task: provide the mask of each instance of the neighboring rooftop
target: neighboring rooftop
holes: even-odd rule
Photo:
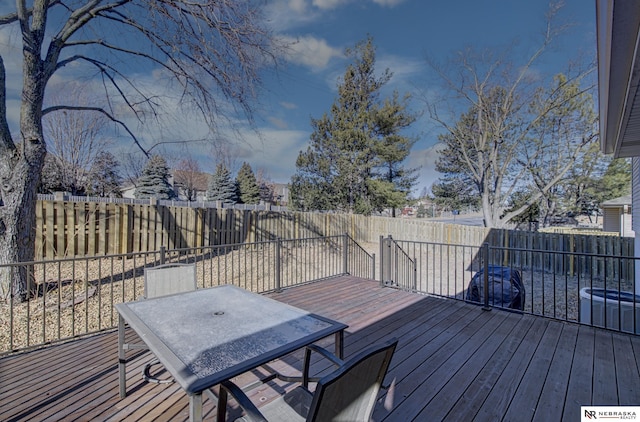
[[[632,204],[632,199],[631,195],[626,195],[624,196],[605,201],[601,203],[601,207],[614,207],[631,206]]]

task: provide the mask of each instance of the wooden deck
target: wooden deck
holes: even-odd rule
[[[345,336],[345,357],[369,345],[395,336],[400,340],[386,380],[390,387],[382,396],[374,413],[374,421],[501,420],[580,421],[580,405],[640,405],[640,337],[622,334],[531,316],[495,310],[488,312],[477,306],[457,301],[424,296],[380,287],[377,282],[350,277],[340,277],[290,289],[271,296],[281,301],[350,324]],[[128,396],[121,400],[118,396],[117,365],[117,332],[109,332],[31,352],[0,359],[0,421],[50,420],[111,421],[188,420],[188,399],[177,384],[155,385],[142,382],[140,368],[151,358],[148,352],[132,352],[128,372]],[[257,404],[266,402],[292,386],[278,381],[250,391]],[[279,370],[292,373],[300,367],[299,352],[273,364]],[[208,420],[213,420],[215,402],[206,398],[204,408]],[[257,374],[247,374],[236,382],[250,382]],[[239,411],[231,403],[229,412],[237,416]]]

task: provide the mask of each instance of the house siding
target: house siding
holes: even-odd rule
[[[620,217],[622,210],[619,208],[603,208],[603,231],[608,232],[620,232],[621,229],[620,224]]]
[[[634,157],[632,160],[632,228],[635,233],[640,233],[640,157]]]

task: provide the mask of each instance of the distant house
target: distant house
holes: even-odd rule
[[[274,198],[277,204],[284,206],[287,206],[289,201],[289,193],[290,189],[288,184],[276,183],[273,184],[274,190]]]
[[[121,191],[123,199],[124,198],[131,199],[135,199],[135,189],[136,189],[135,185],[131,184],[129,184],[121,186]]]
[[[188,194],[191,194],[192,198],[198,201],[202,201],[206,199],[206,192],[207,192],[210,174],[202,172],[188,171],[177,169],[175,169],[170,176],[169,181],[177,195],[179,200],[187,200]],[[193,196],[195,193],[195,199]]]
[[[625,237],[635,237],[635,233],[632,227],[632,200],[631,195],[620,197],[601,203],[601,206],[603,214],[603,231],[608,232],[616,232]]]

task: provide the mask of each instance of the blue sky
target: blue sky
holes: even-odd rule
[[[299,151],[306,149],[311,131],[310,119],[319,117],[329,109],[336,95],[336,83],[348,64],[343,54],[344,50],[371,35],[377,48],[377,70],[388,68],[395,74],[384,92],[416,93],[428,88],[432,79],[425,59],[426,55],[441,62],[464,48],[502,48],[516,42],[516,51],[526,54],[540,38],[548,2],[543,0],[268,0],[266,14],[276,34],[294,43],[283,67],[276,73],[267,76],[256,114],[256,122],[260,137],[240,121],[241,140],[232,132],[220,136],[235,142],[234,154],[237,168],[246,160],[256,172],[261,171],[276,182],[287,183],[295,170],[295,161]],[[579,50],[595,56],[595,3],[591,0],[566,0],[559,19],[572,25],[540,64],[545,72],[556,73],[562,71]],[[180,113],[180,107],[168,101],[166,112],[171,117],[162,128],[134,127],[147,147],[158,141],[169,141],[177,139],[198,139],[210,136],[204,124],[187,113]],[[427,116],[419,118],[407,134],[418,138],[408,163],[412,167],[420,167],[420,176],[416,192],[429,185],[439,176],[433,168],[437,155],[436,141],[439,130]],[[5,60],[9,81],[8,89],[11,124],[14,132],[18,116],[19,56],[16,41],[20,35],[14,31],[0,31],[0,50]],[[190,144],[186,149],[167,146],[164,152],[174,161],[188,154],[198,159],[203,171],[213,172],[216,159],[210,147],[200,144]],[[114,144],[120,150],[134,150],[123,134]],[[138,76],[144,84],[154,85],[153,73]],[[12,8],[13,2],[0,0],[0,13]],[[413,101],[413,108],[419,112],[421,107],[420,101]]]
[[[436,1],[414,0],[281,0],[270,2],[270,16],[279,33],[299,42],[293,46],[295,53],[289,60],[289,65],[269,82],[264,100],[265,107],[260,115],[267,138],[264,142],[264,151],[278,151],[279,159],[266,152],[265,161],[254,155],[251,159],[258,166],[263,166],[275,181],[287,181],[295,169],[295,159],[299,151],[308,145],[311,117],[317,118],[328,111],[336,95],[336,81],[343,73],[347,64],[343,54],[344,48],[350,47],[370,34],[377,48],[377,69],[389,68],[395,75],[387,86],[387,93],[396,90],[416,94],[432,81],[425,59],[426,55],[441,62],[464,48],[502,48],[516,42],[516,50],[525,54],[538,44],[548,6],[547,1],[479,0]],[[545,71],[554,73],[563,71],[568,61],[579,51],[595,55],[595,4],[587,0],[567,0],[559,15],[560,21],[571,25],[540,65],[548,67]],[[427,116],[422,116],[408,133],[419,138],[409,160],[409,166],[421,168],[417,192],[424,186],[429,186],[439,175],[433,168],[437,154],[435,146],[439,130]],[[413,101],[415,111],[420,111],[421,101]],[[261,152],[258,147],[254,152],[257,156]]]

